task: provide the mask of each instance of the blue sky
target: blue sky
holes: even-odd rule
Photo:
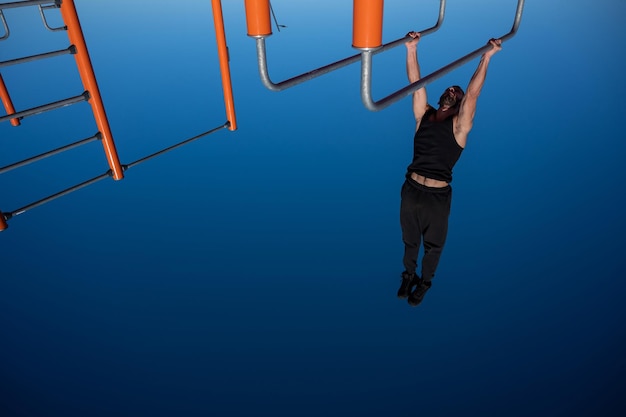
[[[622,214],[624,137],[619,128],[625,112],[623,0],[527,1],[520,30],[493,59],[468,144],[454,172],[449,238],[432,288],[418,309],[395,297],[402,268],[398,197],[412,149],[413,118],[408,98],[378,113],[367,112],[360,100],[358,63],[277,94],[264,88],[258,77],[254,40],[247,37],[243,1],[223,1],[239,129],[224,130],[128,170],[123,181],[106,180],[13,218],[0,237],[0,414],[10,416],[295,416],[463,415],[468,416],[622,416],[626,383],[623,237],[626,223]],[[76,1],[78,10],[121,161],[126,164],[226,122],[209,1],[189,0],[176,2]],[[351,2],[273,0],[278,20],[289,27],[267,39],[269,72],[276,82],[356,53],[351,44]],[[428,73],[510,30],[516,1],[450,1],[442,29],[420,41],[422,71]],[[0,176],[0,210],[8,212],[97,175],[108,169],[99,143],[92,144]],[[84,103],[24,119],[21,127],[0,124],[0,167],[96,133],[89,106]],[[67,56],[1,69],[18,110],[83,93],[74,62]],[[68,46],[66,35],[45,31],[35,8],[5,10],[12,37],[0,44],[0,61]],[[438,2],[386,1],[383,42],[435,24]],[[403,46],[374,57],[373,98],[378,99],[406,85]],[[427,87],[432,104],[448,84],[467,85],[477,60]]]

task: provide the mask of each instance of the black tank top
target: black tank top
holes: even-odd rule
[[[408,175],[413,172],[425,177],[450,183],[452,180],[452,169],[459,158],[463,149],[456,141],[453,130],[453,117],[449,117],[443,121],[439,122],[430,120],[430,116],[437,110],[430,108],[424,115],[421,121],[419,128],[415,134],[414,139],[414,154],[412,163],[407,167]]]

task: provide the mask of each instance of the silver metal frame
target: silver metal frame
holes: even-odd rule
[[[257,59],[261,81],[265,87],[272,91],[281,91],[351,64],[357,62],[362,59],[362,54],[360,53],[310,71],[288,79],[281,82],[275,83],[270,78],[268,70],[266,49],[264,36],[256,37]],[[420,32],[424,36],[434,32],[439,29],[443,22],[445,13],[446,0],[440,0],[438,19],[436,24],[430,28]],[[386,51],[404,43],[408,38],[404,37],[388,43],[376,49],[369,51],[370,56]]]
[[[468,62],[476,57],[481,55],[492,48],[491,44],[487,44],[426,76],[417,81],[397,91],[378,101],[373,101],[371,92],[372,70],[372,57],[375,51],[363,51],[361,54],[362,61],[361,76],[361,95],[363,103],[368,110],[375,111],[379,111],[434,81]],[[525,0],[518,0],[514,21],[511,31],[499,38],[504,42],[508,40],[516,34],[520,24]]]
[[[45,16],[44,9],[48,9],[52,8],[57,9],[59,6],[55,3],[56,4],[43,6],[41,5],[38,6],[43,23],[46,28],[50,31],[54,32],[59,31],[63,31],[67,30],[67,26],[62,26],[54,28],[50,27]]]

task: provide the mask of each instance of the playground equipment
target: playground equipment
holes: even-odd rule
[[[384,0],[353,0],[353,47],[360,50],[360,53],[318,68],[280,82],[271,81],[268,70],[265,38],[271,35],[270,8],[269,0],[245,0],[248,36],[256,39],[257,58],[260,77],[264,86],[273,91],[281,91],[361,60],[361,96],[366,109],[373,111],[378,111],[392,104],[450,72],[489,50],[492,46],[487,44],[424,77],[415,83],[410,84],[378,101],[374,101],[372,97],[372,56],[391,49],[403,44],[408,40],[407,36],[382,45],[382,35]],[[525,0],[518,0],[512,28],[507,34],[499,37],[503,42],[508,40],[515,35],[520,25]],[[433,33],[441,27],[445,16],[446,0],[440,0],[438,19],[435,25],[420,32],[422,37]]]
[[[0,122],[9,121],[16,127],[20,125],[23,118],[86,101],[91,105],[98,131],[95,135],[73,143],[0,168],[0,174],[97,140],[101,140],[109,167],[108,171],[91,179],[12,211],[8,212],[0,212],[0,232],[8,227],[7,221],[12,218],[38,206],[109,177],[120,181],[124,176],[124,171],[140,163],[225,128],[232,130],[237,128],[226,41],[220,0],[212,0],[212,7],[227,119],[227,123],[128,164],[122,164],[119,159],[83,34],[74,2],[74,0],[27,0],[0,4],[0,19],[4,33],[0,37],[0,41],[8,39],[10,35],[9,23],[3,11],[8,9],[31,6],[38,7],[45,27],[51,31],[66,31],[71,45],[65,49],[0,62],[0,68],[68,54],[73,55],[84,87],[84,92],[72,97],[20,111],[16,111],[5,83],[0,73],[0,96],[7,114],[0,117]],[[56,28],[49,27],[45,11],[50,9],[59,9],[65,26]]]
[[[12,126],[19,127],[23,118],[86,101],[91,105],[98,130],[96,134],[73,143],[0,168],[0,174],[97,140],[101,141],[109,167],[108,171],[74,186],[12,211],[0,212],[0,232],[8,227],[7,221],[14,217],[40,205],[109,177],[118,180],[123,179],[126,170],[155,157],[225,128],[234,131],[237,127],[222,9],[221,0],[211,0],[226,115],[226,123],[128,164],[122,164],[119,159],[77,13],[73,0],[26,0],[0,3],[0,42],[10,38],[10,28],[4,10],[21,7],[37,6],[44,25],[50,32],[66,31],[70,42],[69,46],[65,49],[0,62],[0,70],[5,67],[68,54],[73,55],[85,90],[78,95],[17,112],[5,83],[0,73],[0,98],[7,114],[0,117],[0,122],[10,121]],[[361,82],[360,89],[362,101],[368,110],[379,111],[443,76],[489,50],[492,46],[488,44],[483,46],[377,101],[372,98],[372,56],[403,44],[408,40],[407,36],[382,45],[382,35],[384,0],[353,0],[353,35],[352,46],[361,52],[349,57],[315,69],[280,82],[273,82],[269,75],[265,39],[272,34],[271,19],[273,15],[278,30],[285,25],[278,25],[269,0],[245,0],[247,35],[256,39],[257,60],[261,80],[264,86],[273,91],[281,91],[356,62],[361,62]],[[523,12],[524,0],[518,0],[512,28],[508,33],[499,37],[504,43],[517,33]],[[422,37],[433,33],[441,27],[445,16],[446,0],[439,0],[439,12],[435,25],[420,32]],[[46,18],[46,10],[59,9],[64,23],[62,27],[51,28]]]

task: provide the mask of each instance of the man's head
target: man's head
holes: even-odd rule
[[[447,88],[441,96],[438,103],[440,107],[444,107],[453,108],[459,106],[461,101],[464,96],[464,92],[460,86],[452,86]]]

